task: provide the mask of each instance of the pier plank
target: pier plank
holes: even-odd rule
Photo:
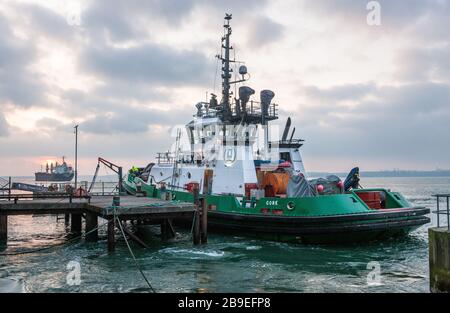
[[[75,213],[83,211],[86,205],[85,203],[74,203],[62,202],[35,200],[37,201],[30,200],[25,201],[20,201],[15,204],[14,202],[0,202],[0,213],[11,215],[20,215],[43,214],[56,214],[71,213]]]

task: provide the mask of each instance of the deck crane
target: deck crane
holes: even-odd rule
[[[123,182],[122,171],[122,167],[119,166],[103,158],[99,157],[98,162],[93,179],[89,188],[88,193],[90,193],[96,181],[97,177],[101,164],[103,164],[107,167],[113,171],[118,174],[119,181],[118,185],[119,193],[123,193]]]

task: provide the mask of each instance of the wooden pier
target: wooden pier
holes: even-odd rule
[[[98,237],[98,217],[107,220],[108,226],[107,234],[108,240],[108,250],[112,252],[115,248],[115,232],[118,221],[129,237],[145,247],[147,245],[124,226],[127,221],[144,225],[149,224],[161,226],[161,234],[163,238],[169,238],[175,235],[172,225],[172,220],[182,219],[192,221],[193,225],[193,236],[194,244],[198,244],[201,235],[200,210],[198,204],[163,200],[153,198],[129,196],[92,196],[76,197],[68,195],[42,195],[12,195],[8,196],[0,196],[0,244],[7,242],[8,230],[8,215],[30,215],[65,214],[67,223],[70,214],[70,224],[72,233],[82,233],[82,218],[85,218],[85,226],[86,240],[95,241]]]

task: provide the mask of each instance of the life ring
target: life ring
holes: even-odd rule
[[[75,196],[80,197],[87,196],[87,192],[81,187],[80,187],[76,190],[75,195]]]
[[[295,203],[291,201],[289,203],[288,201],[287,208],[290,212],[291,211],[295,209]]]

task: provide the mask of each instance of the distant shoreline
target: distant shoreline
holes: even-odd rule
[[[450,170],[428,171],[397,170],[399,171],[362,171],[360,174],[361,177],[387,177],[385,178],[394,177],[450,177]],[[339,172],[307,171],[308,177],[325,177],[329,175],[336,175],[340,177],[346,177],[349,173]],[[79,175],[79,181],[89,181],[92,179],[92,175]],[[99,179],[104,179],[111,180],[112,178],[116,179],[116,175],[99,175]],[[25,179],[29,180],[34,179],[34,176],[24,176],[20,175],[18,176],[12,176],[13,178],[18,179]],[[4,178],[9,176],[0,176]]]
[[[450,170],[434,171],[404,171],[364,171],[360,172],[360,177],[450,177]],[[311,176],[326,176],[332,174],[342,177],[346,177],[349,173],[345,173],[339,172],[341,173],[323,172],[307,172]]]

